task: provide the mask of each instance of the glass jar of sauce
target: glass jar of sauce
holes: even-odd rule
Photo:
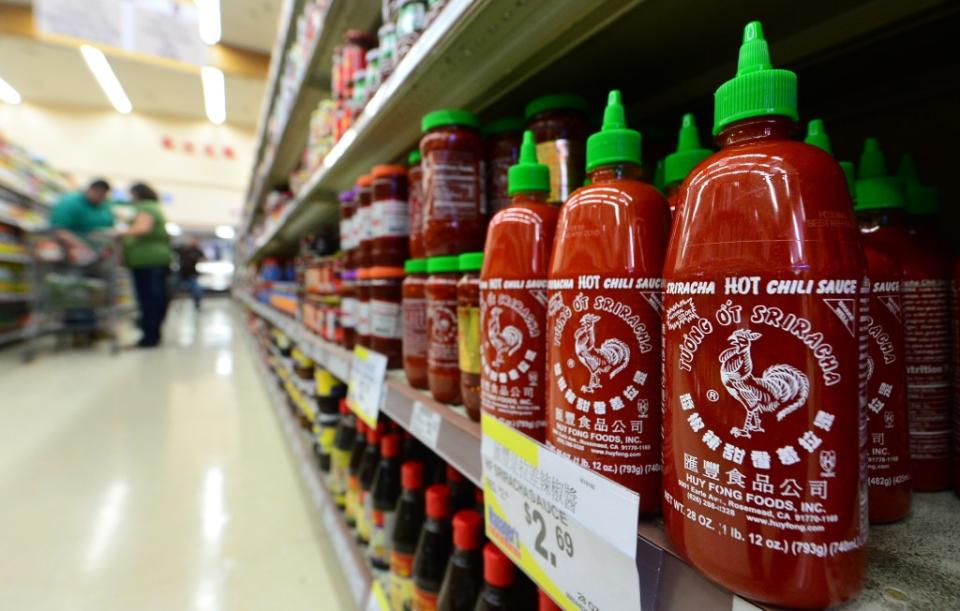
[[[355,190],[351,189],[340,193],[339,197],[340,207],[340,248],[344,255],[344,264],[347,269],[353,269],[355,266],[355,246],[354,242],[355,232],[355,219],[357,208],[356,194]]]
[[[422,137],[420,143],[423,169],[424,213],[423,229],[426,255],[432,257],[456,254],[465,250],[472,251],[482,250],[485,211],[484,195],[483,144],[479,131],[479,120],[472,113],[461,110],[438,110],[425,115],[422,121]]]
[[[371,334],[370,321],[370,289],[369,268],[362,268],[357,271],[356,290],[357,300],[356,337],[356,345],[370,348]]]
[[[402,299],[402,285],[404,277],[404,268],[383,266],[369,268],[370,320],[370,349],[387,356],[389,369],[401,368],[402,360],[403,321],[401,305]]]
[[[458,264],[462,275],[457,284],[458,354],[460,373],[460,387],[463,403],[469,417],[475,421],[480,421],[481,403],[481,390],[480,307],[480,272],[483,261],[483,251],[460,254]]]
[[[341,275],[341,310],[342,314],[341,319],[342,332],[340,345],[348,349],[352,350],[356,342],[356,335],[357,317],[359,306],[357,295],[356,278],[357,274],[356,270],[344,270]]]
[[[525,111],[527,122],[527,129],[533,131],[537,145],[537,157],[540,163],[549,166],[551,182],[551,190],[548,203],[564,203],[572,192],[584,183],[585,145],[590,129],[587,117],[588,106],[583,98],[570,94],[554,94],[537,98],[527,104]]]
[[[427,259],[428,277],[425,288],[427,311],[427,372],[428,386],[434,399],[444,403],[457,404],[461,403],[457,319],[457,283],[459,279],[458,256],[444,256]]]
[[[508,169],[518,161],[524,126],[524,120],[518,117],[509,117],[496,120],[484,126],[487,211],[490,216],[509,205],[511,200],[508,191]]]
[[[371,266],[373,233],[372,228],[373,213],[372,208],[372,176],[364,175],[357,179],[356,185],[357,197],[357,206],[355,215],[356,221],[357,240],[355,260],[356,267],[367,267]]]
[[[423,239],[423,193],[421,155],[419,150],[414,150],[408,156],[408,204],[409,226],[409,251],[411,259],[422,259],[426,257]]]
[[[408,194],[407,169],[402,165],[376,165],[372,171],[371,209],[372,217],[371,266],[383,266],[400,268],[408,257],[409,231],[408,205],[407,200]]]
[[[405,263],[406,276],[402,287],[403,339],[402,346],[403,366],[410,386],[424,390],[428,388],[427,369],[427,315],[425,289],[427,279],[426,270],[426,259],[412,259]]]

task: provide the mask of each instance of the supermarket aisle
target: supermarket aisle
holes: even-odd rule
[[[0,609],[62,610],[111,609],[347,609],[353,604],[327,549],[323,531],[309,498],[304,492],[240,331],[243,319],[228,300],[209,300],[198,316],[184,303],[175,304],[165,330],[166,347],[153,351],[131,351],[112,358],[106,352],[43,354],[33,365],[21,366],[11,351],[0,354],[0,420],[0,550]]]

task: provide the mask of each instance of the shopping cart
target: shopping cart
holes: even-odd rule
[[[128,270],[123,268],[119,240],[106,234],[95,235],[88,240],[88,249],[71,248],[58,238],[56,232],[36,232],[31,236],[34,258],[32,285],[35,294],[31,315],[34,331],[25,345],[23,356],[25,361],[32,360],[38,352],[39,338],[53,336],[57,350],[67,347],[89,347],[102,339],[108,340],[111,354],[119,352],[118,326],[122,316],[133,311]]]

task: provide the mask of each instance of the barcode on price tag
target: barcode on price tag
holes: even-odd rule
[[[554,453],[517,431],[487,415],[482,414],[482,463],[487,536],[563,608],[570,611],[587,609],[599,611],[640,608],[640,589],[635,557],[639,499],[635,493]]]
[[[441,415],[424,406],[420,401],[414,402],[410,426],[411,433],[431,450],[435,450],[440,431],[442,420]]]
[[[358,346],[354,350],[353,360],[348,381],[348,405],[369,427],[376,427],[378,415],[384,396],[384,380],[387,364],[387,356]]]

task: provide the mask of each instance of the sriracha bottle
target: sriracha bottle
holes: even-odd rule
[[[481,409],[540,442],[545,438],[544,392],[546,337],[546,286],[550,257],[559,208],[546,202],[550,192],[549,167],[538,162],[533,133],[527,130],[524,134],[518,163],[508,169],[508,192],[511,198],[510,206],[498,212],[490,222],[480,283],[482,375],[481,380]]]
[[[720,86],[715,95],[714,131],[721,149],[697,166],[683,183],[664,268],[664,524],[678,551],[710,578],[741,595],[772,605],[809,608],[836,605],[857,595],[864,579],[868,525],[865,398],[867,286],[864,257],[843,171],[826,152],[797,140],[796,74],[772,67],[759,21],[745,26],[736,77]]]
[[[483,539],[482,527],[483,521],[480,513],[471,509],[456,512],[453,519],[453,550],[440,591],[437,606],[438,611],[473,611],[483,585],[483,564],[481,554]]]
[[[414,577],[414,588],[413,607],[414,611],[436,611],[438,596],[444,577],[445,570],[452,551],[452,543],[450,513],[450,488],[443,484],[434,484],[426,490],[426,513],[427,519],[423,526],[415,553],[413,573]]]
[[[901,298],[901,270],[895,259],[874,244],[871,234],[865,233],[862,237],[870,287],[869,315],[864,319],[868,343],[867,384],[869,515],[871,523],[886,523],[902,519],[909,513],[912,496],[910,478],[909,435],[906,395],[906,377]],[[888,207],[897,197],[895,186],[887,180],[870,185],[860,184],[861,202],[858,207]],[[820,118],[809,121],[805,142],[832,154],[830,141]],[[849,189],[854,192],[854,168],[852,162],[840,161]]]
[[[413,581],[413,570],[414,556],[424,521],[425,515],[425,507],[423,487],[423,463],[418,461],[406,461],[401,468],[402,492],[397,507],[395,521],[391,539],[392,544],[390,566],[389,593],[391,609],[398,611],[410,611],[413,607],[414,586]]]
[[[619,91],[611,91],[602,129],[587,140],[587,170],[591,185],[577,189],[561,210],[549,276],[547,444],[557,451],[639,493],[641,515],[652,515],[660,509],[661,301],[662,269],[670,223],[667,202],[657,190],[641,180],[640,133],[627,128]]]
[[[371,563],[376,570],[387,570],[390,564],[391,536],[394,526],[397,504],[401,491],[401,469],[400,460],[401,434],[391,433],[381,439],[380,461],[376,471],[371,489],[372,503],[372,514],[370,548]]]
[[[666,156],[663,161],[663,179],[666,197],[668,202],[672,219],[676,217],[676,207],[680,184],[693,169],[702,161],[711,155],[713,151],[701,146],[699,134],[693,113],[688,113],[683,116],[679,132],[677,149],[672,153]]]
[[[492,543],[486,543],[483,552],[483,565],[484,587],[475,607],[475,611],[520,611],[525,608],[516,603],[516,589],[512,587],[515,581],[515,568],[511,560]]]
[[[887,175],[883,154],[876,138],[867,138],[861,157],[857,185],[857,214],[863,234],[868,241],[894,258],[902,269],[901,295],[904,332],[907,398],[910,430],[910,449],[913,489],[919,491],[945,490],[952,485],[951,464],[952,421],[949,335],[950,331],[949,304],[950,267],[948,257],[939,249],[933,232],[909,235],[901,183]],[[877,397],[882,403],[887,397]]]

